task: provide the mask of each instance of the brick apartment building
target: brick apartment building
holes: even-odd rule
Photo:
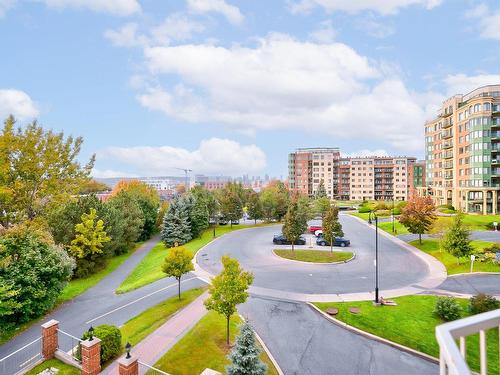
[[[466,212],[473,212],[485,214],[496,214],[499,208],[500,172],[500,85],[491,85],[478,88],[465,95],[456,95],[444,101],[437,117],[425,124],[426,177],[426,188],[418,189],[421,195],[431,195],[436,205],[451,204],[456,208]]]
[[[329,198],[344,200],[407,200],[411,192],[415,187],[414,183],[422,184],[422,169],[415,168],[416,165],[422,167],[422,163],[416,164],[416,158],[410,157],[341,157],[339,148],[300,148],[289,154],[288,165],[290,189],[300,194],[314,196],[322,180]],[[415,179],[415,173],[419,178]]]

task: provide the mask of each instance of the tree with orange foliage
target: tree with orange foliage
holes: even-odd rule
[[[402,211],[399,221],[402,224],[407,228],[410,233],[417,234],[419,235],[419,243],[422,243],[421,236],[431,228],[436,218],[434,214],[435,206],[430,196],[422,197],[415,195],[409,199],[409,201]]]

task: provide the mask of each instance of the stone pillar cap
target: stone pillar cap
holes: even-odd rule
[[[52,319],[41,325],[42,328],[48,328],[53,326],[59,324],[59,321]]]
[[[138,360],[138,358],[132,354],[130,358],[126,358],[126,355],[122,355],[118,360],[118,363],[123,366],[128,367],[135,362],[139,361]]]
[[[81,345],[85,347],[91,347],[101,342],[102,341],[98,338],[94,336],[92,341],[86,340],[81,341]]]

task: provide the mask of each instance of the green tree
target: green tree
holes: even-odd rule
[[[307,221],[304,213],[299,210],[299,206],[297,200],[293,200],[288,207],[288,210],[284,218],[284,222],[282,230],[283,235],[291,242],[292,246],[292,251],[294,251],[294,244],[297,240],[307,229]]]
[[[75,237],[71,242],[69,249],[70,253],[76,258],[83,258],[95,254],[102,254],[104,243],[109,242],[111,238],[107,236],[103,220],[98,219],[96,210],[92,208],[88,214],[84,213],[81,217],[82,222],[75,226]]]
[[[231,228],[232,226],[232,221],[237,220],[241,218],[243,214],[243,204],[241,186],[242,185],[238,184],[228,183],[225,188],[221,189],[218,193],[218,199],[220,206],[221,215],[227,220],[231,221]]]
[[[192,262],[191,263],[192,258],[191,254],[186,248],[181,246],[177,246],[170,249],[166,257],[162,266],[162,271],[169,277],[175,277],[178,283],[178,297],[180,301],[181,289],[180,290],[181,283],[181,279],[182,275],[194,270]]]
[[[83,142],[83,138],[64,137],[64,134],[45,130],[34,121],[24,127],[14,128],[15,121],[12,116],[6,120],[0,136],[0,144],[2,148],[0,155],[0,201],[2,209],[0,209],[0,222],[6,227],[13,222],[19,222],[27,218],[32,219],[39,214],[45,214],[47,209],[65,200],[70,196],[78,193],[87,182],[94,163],[94,156],[85,167],[78,162],[78,157]]]
[[[184,200],[180,197],[176,197],[171,203],[165,216],[163,226],[161,232],[161,238],[167,247],[172,247],[176,244],[181,245],[191,240],[191,228],[189,218],[189,213]]]
[[[236,312],[236,306],[246,301],[249,295],[247,291],[253,280],[253,274],[242,270],[237,260],[224,255],[221,259],[223,269],[221,273],[212,279],[212,283],[209,287],[209,297],[204,303],[208,310],[213,310],[226,317],[227,324],[226,339],[227,345],[229,345],[229,325],[231,316]]]
[[[232,364],[228,366],[226,368],[228,375],[266,375],[267,367],[260,359],[261,351],[257,345],[252,328],[248,322],[244,322],[241,326],[239,335],[237,337],[235,346],[228,357]]]
[[[262,203],[260,199],[259,194],[253,191],[252,191],[248,193],[247,200],[247,213],[254,221],[256,223],[258,219],[262,219],[263,217],[263,210]]]
[[[49,236],[29,227],[12,227],[0,237],[0,265],[0,285],[4,286],[9,285],[11,290],[15,290],[16,294],[11,296],[10,301],[16,305],[15,312],[0,318],[0,326],[4,325],[22,323],[41,315],[54,306],[57,298],[66,285],[72,273],[74,262],[64,250],[54,245]]]
[[[288,209],[288,205],[290,201],[290,195],[288,190],[284,184],[280,181],[270,183],[261,193],[260,197],[262,205],[263,213],[264,218],[269,221],[274,220],[281,221],[285,215]]]
[[[111,188],[106,184],[102,182],[100,182],[94,179],[93,179],[86,181],[80,188],[79,194],[89,194],[103,192],[111,191]]]
[[[187,206],[188,211],[192,237],[195,238],[200,237],[204,230],[208,228],[209,224],[209,214],[207,206],[205,202],[202,197],[198,198],[190,193],[182,198]]]
[[[324,237],[326,241],[330,243],[331,251],[333,253],[333,245],[336,237],[343,237],[344,235],[342,228],[342,226],[339,221],[338,215],[339,211],[337,206],[330,206],[323,219],[322,224],[323,237]]]
[[[15,298],[19,293],[19,290],[15,289],[12,283],[0,285],[0,323],[3,317],[14,314],[22,305],[22,304],[16,301]],[[1,326],[0,331],[1,333]]]
[[[416,195],[411,198],[403,209],[398,221],[405,226],[410,233],[417,234],[419,235],[419,243],[421,243],[421,235],[430,229],[436,218],[434,214],[435,207],[430,196],[422,197]]]
[[[327,198],[327,195],[323,179],[321,179],[317,189],[315,193],[315,199],[326,198]]]
[[[325,197],[319,197],[321,198],[317,198],[314,202],[316,212],[318,212],[322,218],[323,219],[326,213],[327,213],[331,206],[331,202],[329,198]]]
[[[469,232],[463,223],[463,217],[462,213],[455,216],[452,224],[449,229],[444,235],[441,241],[441,247],[442,249],[456,257],[458,263],[459,258],[469,256],[474,250],[471,244],[470,236]]]
[[[140,238],[145,221],[144,215],[139,204],[129,191],[121,191],[110,198],[105,204],[115,210],[120,214],[120,220],[124,230],[123,234],[120,238],[122,246],[126,249],[130,249],[139,238]]]

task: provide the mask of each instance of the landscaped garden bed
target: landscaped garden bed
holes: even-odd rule
[[[279,249],[275,249],[274,252],[277,256],[290,260],[306,262],[317,263],[326,263],[345,262],[353,258],[354,254],[351,252],[346,252],[323,250],[297,250]]]

